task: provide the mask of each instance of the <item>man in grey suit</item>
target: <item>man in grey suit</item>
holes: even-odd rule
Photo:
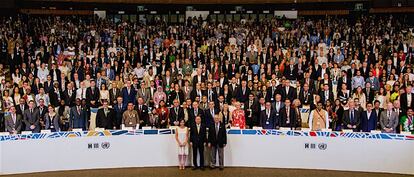
[[[23,118],[24,116],[24,122],[26,126],[25,130],[27,131],[31,131],[34,133],[39,133],[40,131],[40,123],[39,125],[40,118],[40,114],[38,109],[36,108],[35,103],[32,99],[29,103],[29,109],[25,110],[24,113]]]
[[[12,105],[9,109],[9,111],[10,113],[5,116],[5,130],[11,134],[18,134],[21,132],[22,126],[22,117],[21,115],[16,113],[16,108],[13,106]]]
[[[398,117],[397,113],[393,111],[393,103],[388,103],[387,106],[387,110],[382,111],[380,116],[380,120],[381,130],[383,133],[396,133],[396,129],[398,125]]]
[[[145,105],[149,105],[149,102],[151,98],[150,93],[149,87],[148,89],[145,82],[141,82],[141,87],[142,88],[138,89],[137,94],[137,99],[141,97],[144,101],[147,104]]]

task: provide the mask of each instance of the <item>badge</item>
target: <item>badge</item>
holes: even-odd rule
[[[266,121],[266,124],[269,125],[270,124],[269,121]]]
[[[276,116],[279,116],[279,113],[276,113]]]
[[[130,125],[132,125],[132,122],[129,122]]]

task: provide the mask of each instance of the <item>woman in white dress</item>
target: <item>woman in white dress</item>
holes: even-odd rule
[[[184,170],[185,168],[186,163],[188,155],[188,149],[189,151],[188,145],[189,133],[188,129],[185,125],[185,121],[184,120],[180,120],[180,122],[179,127],[176,128],[175,135],[176,140],[178,147],[179,168],[180,170]]]

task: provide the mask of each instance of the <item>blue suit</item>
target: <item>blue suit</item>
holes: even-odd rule
[[[120,109],[118,104],[117,104],[113,105],[113,106],[115,114],[115,125],[117,129],[120,129],[120,125],[122,124],[122,118],[123,114],[126,110],[127,109],[127,105],[126,104],[122,104]]]
[[[86,130],[87,126],[87,115],[86,111],[82,108],[80,110],[80,115],[77,110],[77,106],[73,106],[70,110],[70,119],[69,124],[71,128],[75,129],[80,128],[78,129]]]
[[[137,94],[136,90],[132,87],[130,88],[130,92],[128,95],[128,91],[126,87],[125,86],[122,90],[123,104],[127,105],[130,101],[131,102],[135,105],[136,105],[136,94]]]
[[[367,115],[367,111],[365,111],[362,113],[361,120],[361,130],[364,132],[370,132],[371,130],[375,130],[377,125],[377,118],[378,120],[376,113],[373,111],[372,110],[369,119],[368,119]]]

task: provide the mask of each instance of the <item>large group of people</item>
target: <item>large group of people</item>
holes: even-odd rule
[[[333,17],[288,19],[276,18],[262,20],[254,19],[243,19],[239,22],[219,22],[189,17],[185,23],[172,25],[162,21],[150,24],[128,21],[114,22],[110,19],[76,16],[48,17],[19,15],[11,18],[0,18],[0,66],[1,116],[0,130],[15,134],[27,131],[37,133],[42,130],[59,131],[69,131],[75,129],[92,130],[96,128],[117,129],[150,127],[154,128],[191,127],[191,134],[197,134],[194,129],[200,119],[202,127],[214,128],[216,116],[225,128],[251,129],[257,127],[265,129],[276,129],[283,127],[294,129],[308,128],[313,131],[329,129],[336,131],[350,129],[356,132],[378,130],[387,133],[414,132],[413,121],[414,96],[412,86],[414,76],[411,66],[414,62],[414,45],[412,28],[403,19],[390,16]],[[197,143],[201,139],[190,137],[194,149],[200,148]],[[182,135],[176,141],[183,142]]]

